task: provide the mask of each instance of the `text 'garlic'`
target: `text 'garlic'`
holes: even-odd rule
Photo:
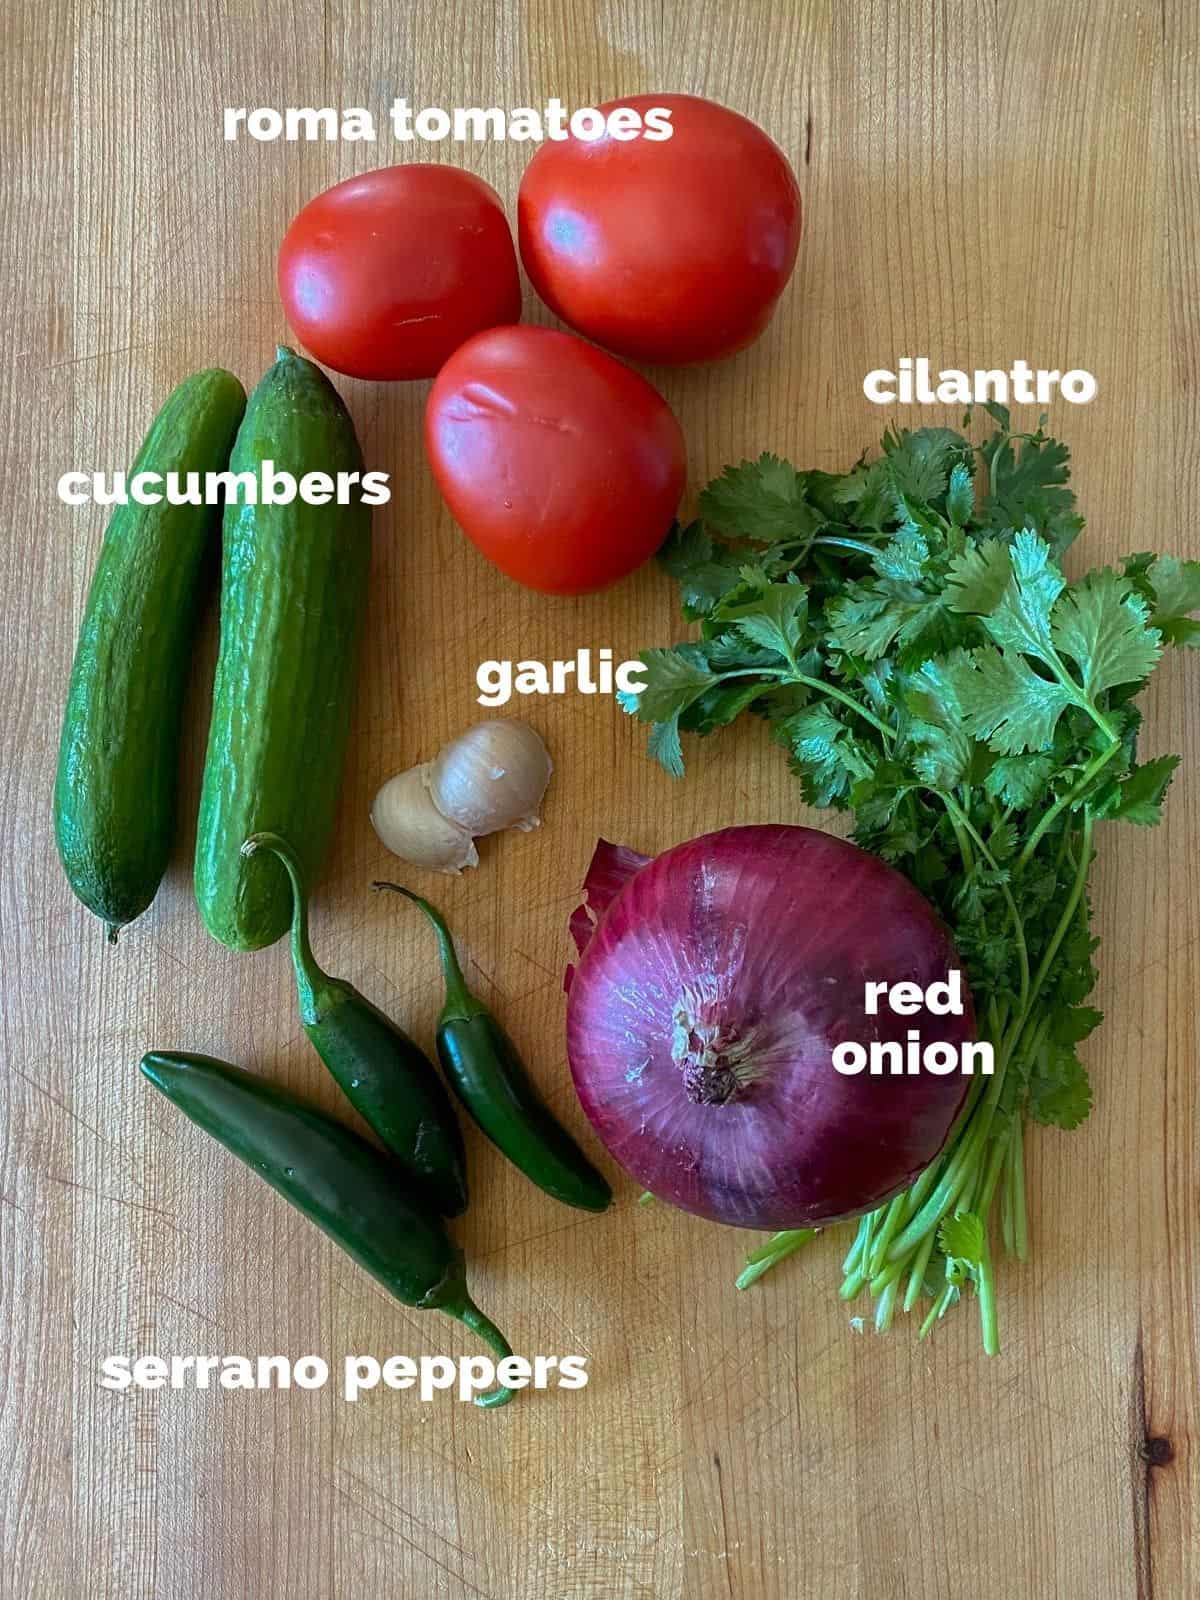
[[[554,767],[541,737],[527,725],[511,718],[483,721],[448,743],[434,760],[399,775],[380,788],[370,817],[384,845],[403,860],[451,875],[479,862],[473,839],[512,827],[526,831],[540,825],[539,810]]]

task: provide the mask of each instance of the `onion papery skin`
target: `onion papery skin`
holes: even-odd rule
[[[976,1036],[965,972],[963,1016],[896,1015],[882,998],[877,1016],[865,1015],[866,981],[933,983],[962,965],[949,932],[917,888],[884,861],[835,836],[797,825],[730,827],[675,846],[642,867],[630,851],[624,887],[592,899],[605,905],[569,983],[567,1050],[580,1102],[606,1148],[639,1185],[687,1212],[723,1223],[764,1230],[821,1225],[874,1208],[913,1181],[941,1150],[970,1087],[966,1075],[845,1076],[832,1067],[832,1050],[843,1041],[906,1040],[909,1028],[956,1047]],[[611,876],[613,850],[596,859]]]

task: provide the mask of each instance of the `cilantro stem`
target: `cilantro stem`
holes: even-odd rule
[[[902,1304],[905,1312],[911,1311],[923,1288],[929,1262],[936,1240],[936,1234],[931,1231],[925,1237],[913,1256],[908,1283]]]
[[[1001,872],[988,846],[953,796],[942,792],[942,798],[951,819],[961,826],[973,841],[996,876],[1011,921],[1021,974],[1020,1006],[1025,1007],[1029,997],[1030,974],[1028,953],[1023,924],[1006,877]]]
[[[1043,1009],[1029,1038],[1021,1045],[1019,1057],[1019,1076],[1017,1083],[1019,1091],[1027,1083],[1033,1066],[1040,1051],[1052,1020],[1052,1012],[1048,1009]],[[1019,1113],[1022,1108],[1019,1094],[1013,1097],[1013,1110]],[[1013,1039],[1013,1053],[1016,1054],[1018,1039]],[[1014,1123],[1019,1124],[1020,1116],[1014,1116]]]
[[[847,549],[871,558],[875,557],[879,552],[878,547],[867,542],[843,536],[825,535],[818,535],[812,541],[812,546],[834,547]]]
[[[935,1228],[946,1207],[939,1207],[934,1214],[933,1202],[925,1203],[936,1182],[940,1184],[972,1132],[972,1118],[986,1091],[986,1080],[980,1076],[972,1080],[967,1098],[940,1157],[922,1172],[913,1185],[905,1192],[907,1201],[903,1239],[909,1232],[909,1225],[915,1216],[933,1214],[931,1226],[912,1230],[909,1247],[914,1246],[920,1237]],[[997,1013],[993,1004],[988,1013],[994,1019]],[[999,1038],[999,1029],[992,1027],[993,1038]],[[888,1253],[895,1255],[900,1253],[898,1249]]]
[[[933,1185],[937,1170],[936,1162],[925,1169],[916,1180],[904,1193],[905,1206],[901,1219],[902,1224],[916,1211]]]
[[[893,1199],[887,1210],[890,1217],[895,1206],[896,1226],[903,1226],[922,1205],[944,1166],[944,1157],[930,1164],[907,1189]],[[870,1285],[872,1293],[878,1294],[893,1278],[902,1276],[909,1266],[903,1256],[890,1263],[882,1248],[873,1251]],[[915,1251],[921,1262],[920,1273],[922,1279],[935,1239],[935,1233],[931,1230]],[[978,1078],[972,1086],[972,1092],[961,1116],[959,1126],[965,1125],[973,1105],[978,1098],[977,1086],[983,1081]],[[846,1273],[858,1261],[858,1251],[853,1248],[843,1268]],[[906,1294],[905,1309],[911,1309],[911,1302]],[[889,1241],[895,1230],[894,1226],[888,1232]],[[925,1240],[930,1248],[925,1249]]]
[[[860,1259],[864,1245],[869,1236],[871,1213],[867,1213],[860,1220],[854,1241],[843,1262],[842,1268],[843,1276],[849,1275],[856,1267]]]
[[[839,687],[822,679],[812,677],[789,666],[788,670],[757,667],[743,668],[720,672],[721,680],[744,677],[757,677],[774,679],[785,684],[791,683],[803,686],[835,699],[869,723],[890,742],[895,736],[895,730]]]
[[[1030,1006],[1035,1002],[1064,937],[1077,910],[1085,888],[1091,860],[1094,819],[1090,810],[1085,809],[1081,837],[1081,847],[1074,880],[1065,906],[1034,978],[1030,998]],[[1028,1020],[1028,1005],[1024,1014],[1018,1017],[1017,1039]]]
[[[996,1306],[994,1269],[987,1234],[985,1214],[982,1255],[977,1274],[977,1289],[979,1304],[984,1352],[990,1356],[999,1355],[1000,1346]]]
[[[1007,1129],[994,1141],[981,1185],[976,1205],[981,1216],[986,1215],[992,1202],[1003,1168],[1008,1149],[1008,1131]]]
[[[1010,1171],[1011,1179],[1014,1248],[1017,1259],[1023,1263],[1028,1260],[1028,1239],[1022,1118],[1018,1114],[1014,1119],[1010,1143],[1011,1147]]]
[[[1121,738],[1114,738],[1113,742],[1087,765],[1072,788],[1045,812],[1024,845],[1017,860],[1017,867],[1023,867],[1032,856],[1041,840],[1060,814],[1076,802],[1103,768],[1121,748]]]
[[[930,1232],[934,1230],[953,1204],[961,1201],[968,1184],[973,1184],[978,1176],[979,1163],[999,1100],[1009,1060],[1016,1045],[1016,1035],[1010,1032],[1003,1041],[997,1041],[997,1056],[994,1074],[986,1081],[982,1078],[975,1079],[959,1127],[958,1135],[948,1155],[943,1157],[938,1182],[932,1193],[891,1246],[888,1259],[903,1259]]]
[[[868,1281],[865,1273],[860,1266],[844,1278],[843,1282],[839,1289],[839,1298],[845,1301],[851,1301],[859,1295]]]
[[[887,1331],[891,1324],[898,1290],[898,1281],[894,1278],[883,1290],[879,1296],[876,1309],[875,1322],[876,1330],[881,1333]]]
[[[949,802],[946,807],[948,816],[952,826],[965,870],[968,874],[972,871],[974,862],[969,838],[962,825],[961,814],[957,815]],[[949,797],[943,795],[943,799],[948,801]]]
[[[988,1025],[997,1049],[996,1069],[990,1080],[976,1078],[946,1153],[885,1206],[863,1216],[843,1266],[844,1279],[839,1292],[844,1301],[854,1300],[867,1286],[876,1298],[876,1327],[889,1327],[898,1301],[908,1311],[919,1298],[936,1245],[938,1225],[951,1210],[975,1209],[985,1227],[985,1248],[976,1279],[985,1352],[999,1352],[994,1263],[987,1240],[988,1220],[998,1182],[1005,1177],[1005,1242],[1022,1261],[1027,1258],[1027,1228],[1019,1105],[1014,1107],[1013,1119],[992,1133],[1006,1076],[1014,1059],[1030,1060],[1039,1050],[1051,1019],[1048,1012],[1034,1019],[1033,1008],[1082,899],[1090,863],[1093,818],[1086,812],[1072,885],[1057,925],[1031,980],[1023,928],[1010,905],[1022,952],[1022,995],[1011,1020],[993,1000],[988,1006]],[[810,1238],[813,1230],[793,1230],[776,1236],[752,1256],[738,1284],[744,1288]],[[953,797],[943,795],[948,817],[979,850],[994,870],[999,871],[987,844]],[[922,1323],[919,1337],[924,1337],[958,1296],[953,1283],[947,1283]],[[901,1282],[907,1276],[903,1299],[899,1300]]]
[[[884,1265],[869,1281],[869,1289],[872,1295],[878,1297],[888,1288],[896,1284],[907,1268],[904,1259]]]
[[[815,1229],[779,1230],[770,1236],[766,1242],[747,1255],[746,1260],[747,1265],[756,1265],[769,1257],[780,1256],[806,1242],[809,1235],[815,1234]]]
[[[847,1260],[852,1263],[847,1270],[838,1294],[842,1300],[853,1300],[861,1291],[868,1279],[868,1265],[871,1256],[873,1231],[881,1214],[880,1209],[865,1213],[860,1222],[858,1234]]]
[[[1086,713],[1111,742],[1119,742],[1119,736],[1111,724],[1067,669],[1056,652],[1052,650],[1048,654],[1041,657],[1063,688],[1067,690],[1075,704]]]
[[[880,1273],[886,1260],[886,1253],[891,1241],[902,1221],[908,1195],[903,1191],[892,1199],[885,1211],[882,1224],[873,1239],[870,1260],[865,1264],[872,1277]]]
[[[945,1314],[954,1298],[955,1292],[955,1285],[948,1281],[933,1303],[918,1332],[918,1339],[924,1339],[936,1321],[941,1319]]]
[[[746,1289],[771,1268],[815,1238],[819,1230],[810,1227],[776,1232],[766,1244],[748,1256],[745,1267],[735,1282],[738,1289]]]
[[[1013,1156],[1014,1144],[1011,1132],[1004,1147],[1004,1159],[1002,1173],[1001,1200],[1001,1231],[1002,1241],[1006,1255],[1011,1256],[1015,1254],[1015,1244],[1013,1198]]]
[[[986,1128],[980,1133],[980,1123],[974,1119],[942,1170],[939,1182],[931,1195],[893,1243],[889,1252],[890,1259],[902,1259],[931,1232],[958,1198],[971,1175]]]

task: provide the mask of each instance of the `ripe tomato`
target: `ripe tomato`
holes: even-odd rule
[[[511,234],[497,193],[483,181],[460,169],[426,163],[390,167],[345,180],[314,198],[294,217],[280,249],[278,283],[289,321],[309,353],[339,372],[367,379],[414,379],[432,376],[456,347],[480,329],[520,319],[520,284]]]
[[[741,115],[710,101],[685,95],[651,93],[611,102],[600,109],[665,107],[671,111],[672,138],[659,143],[640,136],[624,143],[607,134],[590,142],[575,138],[543,144],[529,163],[518,192],[518,235],[523,264],[539,295],[568,325],[625,357],[652,362],[680,363],[722,358],[745,347],[761,334],[793,269],[801,231],[801,199],[795,177],[783,153],[761,129]]]
[[[433,386],[426,410],[426,448],[443,498],[469,538],[501,570],[520,583],[548,594],[575,595],[599,589],[627,575],[651,556],[669,531],[685,482],[685,448],[680,426],[662,396],[644,379],[608,355],[574,336],[536,326],[510,326],[479,333],[448,359]]]

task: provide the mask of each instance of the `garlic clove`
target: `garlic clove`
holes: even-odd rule
[[[459,875],[463,868],[478,865],[478,856],[471,834],[438,811],[432,800],[427,784],[428,764],[415,767],[388,780],[378,791],[371,809],[371,822],[385,847],[404,860],[416,866],[447,875]]]
[[[511,719],[496,719],[479,723],[446,745],[426,770],[426,781],[436,810],[474,836],[482,836],[511,827],[528,831],[540,825],[539,810],[554,767],[540,735],[526,723]]]

